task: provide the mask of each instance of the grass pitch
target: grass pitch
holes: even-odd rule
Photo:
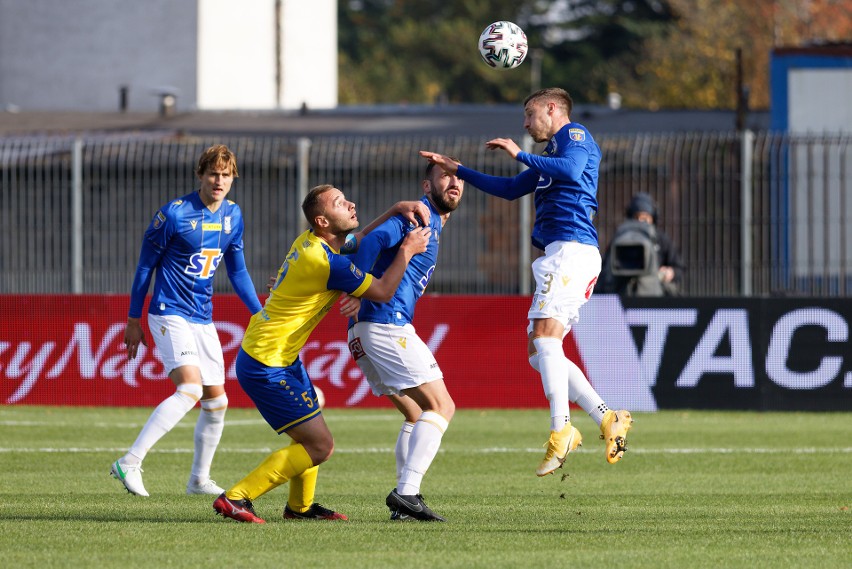
[[[448,519],[447,523],[390,522],[383,500],[395,483],[393,450],[401,418],[394,410],[327,410],[326,418],[336,438],[337,452],[321,469],[316,501],[349,515],[351,522],[284,521],[281,516],[288,488],[278,488],[255,501],[256,511],[269,522],[262,526],[236,523],[213,515],[212,497],[184,495],[191,459],[195,410],[156,446],[144,463],[144,479],[151,498],[131,497],[108,473],[110,463],[125,452],[151,411],[147,408],[0,407],[0,549],[5,567],[342,567],[630,567],[850,567],[852,559],[852,413],[751,413],[686,411],[637,414],[626,457],[617,465],[607,465],[596,425],[580,410],[573,410],[574,423],[586,437],[583,445],[556,474],[539,479],[534,474],[548,430],[547,410],[459,410],[422,488],[428,505]],[[252,409],[231,409],[213,468],[214,479],[226,489],[290,439],[276,436]]]

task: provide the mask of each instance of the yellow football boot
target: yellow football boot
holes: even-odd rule
[[[537,476],[543,476],[553,473],[556,469],[561,468],[566,459],[567,455],[578,447],[582,445],[582,434],[568,422],[561,431],[551,431],[549,439],[545,445],[547,449],[545,456],[536,471]]]
[[[602,422],[600,426],[601,432],[600,438],[605,441],[606,459],[611,464],[618,462],[622,457],[627,448],[626,443],[626,437],[628,430],[632,427],[633,420],[629,411],[623,410],[616,411],[608,410],[604,415]]]

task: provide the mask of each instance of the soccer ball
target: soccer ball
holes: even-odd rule
[[[318,387],[314,385],[314,390],[316,394],[317,398],[317,402],[320,409],[323,409],[325,405],[325,396],[322,390]]]
[[[516,68],[523,62],[527,54],[528,46],[526,35],[520,27],[510,21],[498,21],[488,25],[480,35],[478,47],[482,58],[486,64],[495,69],[503,70]]]

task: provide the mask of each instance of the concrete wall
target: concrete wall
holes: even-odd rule
[[[130,110],[157,110],[160,101],[153,93],[163,87],[179,89],[181,103],[186,104],[196,99],[196,3],[167,0],[147,0],[143,2],[128,0],[76,0],[72,3],[61,0],[0,0],[0,104],[17,106],[24,110],[115,111],[119,106],[119,86],[128,85]]]
[[[304,102],[311,108],[331,108],[337,105],[337,0],[251,0],[238,3],[228,0],[0,0],[0,110],[118,111],[120,87],[128,87],[128,111],[156,111],[160,104],[159,92],[172,90],[177,96],[176,110],[296,109]],[[276,6],[281,7],[280,59],[276,58]]]

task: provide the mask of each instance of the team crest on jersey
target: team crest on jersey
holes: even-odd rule
[[[361,279],[364,277],[364,273],[359,269],[352,263],[350,263],[350,270],[355,277]]]
[[[231,233],[232,229],[232,227],[231,216],[224,216],[223,220],[224,232],[224,233],[229,234]]]
[[[197,227],[198,220],[190,220],[190,224],[193,230],[195,230]]]
[[[165,223],[166,219],[165,215],[162,212],[158,211],[153,221],[153,229],[157,229],[162,225],[160,224]]]
[[[574,128],[570,128],[568,132],[570,139],[574,141],[581,142],[585,140],[585,131],[581,129]]]

